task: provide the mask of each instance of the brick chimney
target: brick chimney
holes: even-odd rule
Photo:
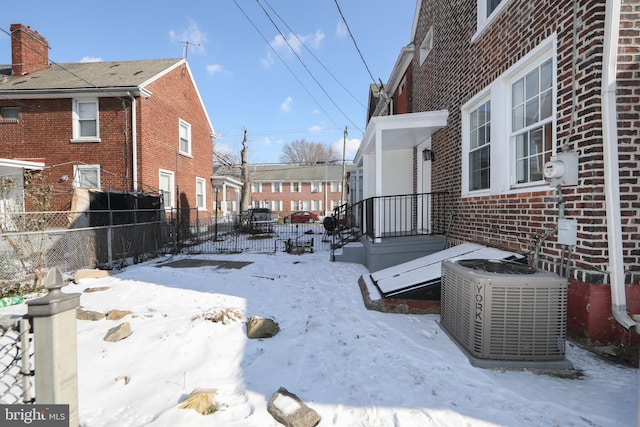
[[[11,24],[10,28],[12,44],[12,76],[19,76],[44,69],[48,68],[49,64],[48,55],[49,46],[47,40],[35,31],[28,27],[21,24]]]

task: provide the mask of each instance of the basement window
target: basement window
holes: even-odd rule
[[[3,121],[18,121],[18,111],[19,113],[18,107],[0,107],[0,120]]]

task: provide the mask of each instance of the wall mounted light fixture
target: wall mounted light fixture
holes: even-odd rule
[[[422,152],[423,157],[423,161],[433,161],[435,160],[435,156],[432,150],[430,149],[424,149]]]

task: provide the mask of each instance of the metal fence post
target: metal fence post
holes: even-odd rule
[[[49,291],[47,295],[41,298],[27,302],[28,308],[28,314],[32,316],[34,321],[34,348],[36,404],[69,404],[69,427],[78,427],[78,415],[77,354],[76,319],[76,309],[79,305],[80,293],[64,293],[60,290],[65,284],[60,270],[55,267],[49,270],[45,280],[45,286]]]

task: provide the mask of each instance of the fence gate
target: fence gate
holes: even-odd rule
[[[26,318],[4,320],[0,319],[0,402],[4,404],[29,404],[35,401],[33,387],[34,372],[32,368],[33,348],[33,335],[30,331],[30,321]]]

